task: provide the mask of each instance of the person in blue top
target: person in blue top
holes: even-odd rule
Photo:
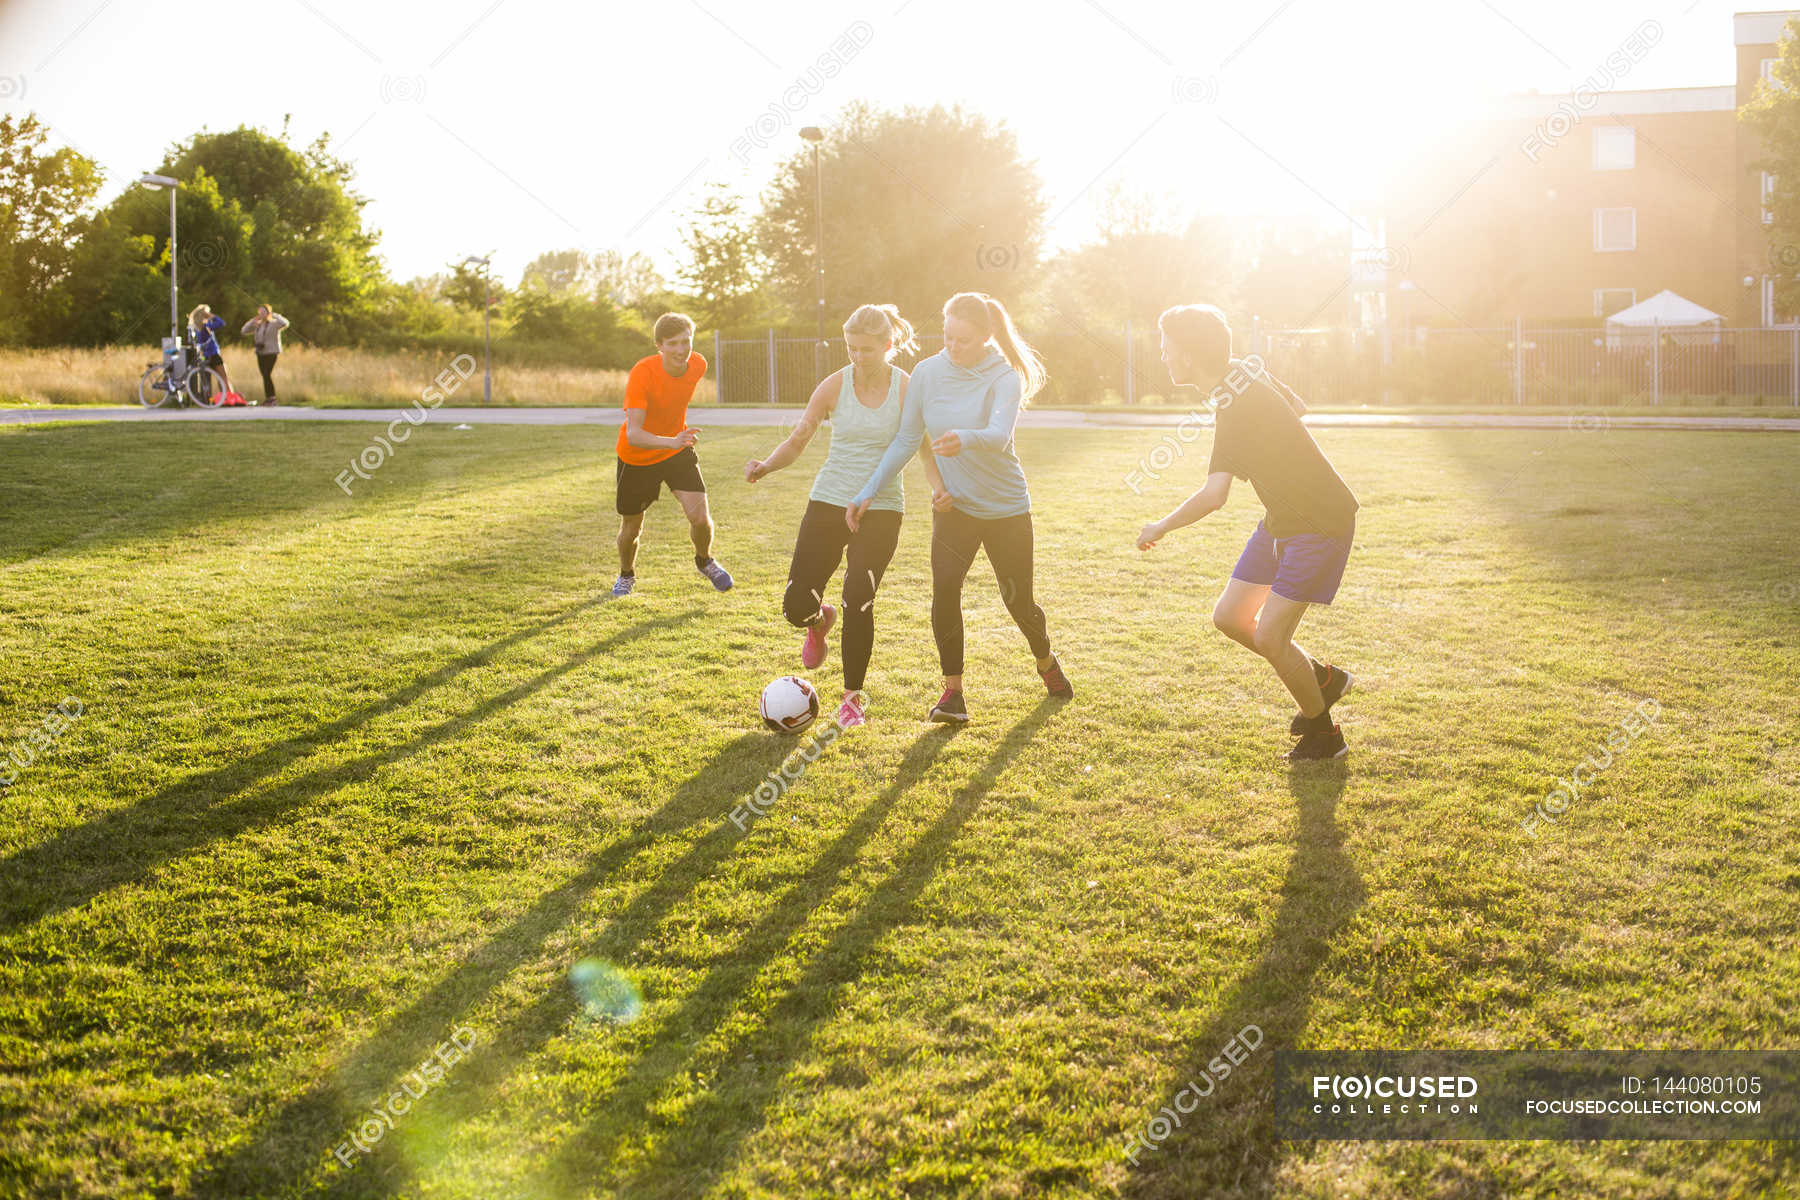
[[[1074,691],[1051,649],[1045,613],[1033,600],[1033,528],[1027,480],[1014,450],[1014,427],[1022,407],[1046,380],[1042,360],[1018,332],[1003,304],[985,293],[967,292],[954,295],[944,306],[945,349],[916,365],[909,382],[900,430],[845,514],[848,527],[855,531],[878,495],[928,436],[943,483],[943,493],[934,496],[932,621],[945,687],[929,714],[932,721],[961,724],[969,719],[963,693],[964,635],[961,601],[962,584],[978,550],[985,549],[1008,610],[1026,638],[1045,686],[1053,697],[1070,698]]]
[[[797,537],[783,601],[784,616],[793,625],[807,630],[800,653],[803,667],[816,670],[827,657],[826,635],[837,619],[837,609],[823,600],[824,590],[848,551],[843,589],[843,697],[836,721],[841,729],[865,724],[868,698],[863,688],[874,641],[874,595],[897,546],[905,500],[898,476],[874,497],[871,509],[853,533],[844,521],[848,504],[889,447],[899,429],[909,376],[891,362],[897,353],[918,350],[913,328],[892,304],[857,307],[842,328],[850,364],[819,383],[795,429],[766,459],[748,461],[745,480],[752,484],[794,463],[826,419],[834,425],[828,454],[815,479]],[[944,495],[944,486],[929,449],[921,449],[920,456],[934,493]]]
[[[202,303],[191,312],[188,320],[190,340],[194,343],[201,361],[220,375],[226,394],[232,391],[228,373],[221,355],[216,334],[226,328],[225,321],[214,314],[208,305]]]

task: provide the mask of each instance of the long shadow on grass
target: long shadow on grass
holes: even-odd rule
[[[594,855],[585,867],[539,900],[345,1056],[336,1071],[261,1120],[239,1150],[212,1168],[197,1189],[199,1194],[247,1195],[305,1178],[368,1114],[368,1106],[384,1097],[518,967],[544,957],[546,944],[577,920],[593,892],[661,838],[706,820],[716,825],[608,926],[636,931],[607,939],[608,952],[623,958],[635,936],[648,933],[668,908],[700,881],[739,836],[725,815],[791,748],[791,743],[759,731],[742,735],[720,749],[655,812]],[[433,1091],[430,1106],[457,1104],[458,1097],[490,1098],[487,1086],[564,1025],[571,1014],[566,991],[560,987],[499,1030],[485,1024],[474,1027],[477,1045],[470,1063],[457,1067],[443,1091]],[[391,1138],[349,1172],[332,1169],[327,1195],[391,1195],[409,1178],[412,1168]]]
[[[914,741],[879,797],[871,801],[801,881],[746,936],[742,945],[759,950],[751,962],[742,954],[715,971],[676,1016],[658,1026],[687,1031],[753,977],[763,961],[781,947],[831,891],[900,798],[912,789],[957,730],[937,726]],[[699,781],[715,772],[709,767],[682,789],[700,800],[704,815],[719,823],[610,921],[587,955],[625,962],[671,912],[755,831],[740,833],[727,816],[733,804],[750,794],[741,771],[725,773],[738,786],[727,791]],[[453,1126],[485,1112],[512,1073],[578,1016],[569,990],[559,986],[513,1017],[503,1029],[483,1032],[490,1045],[468,1069],[459,1072],[455,1088],[438,1101],[433,1118]],[[400,1154],[379,1155],[374,1172],[382,1178],[384,1196],[403,1190],[413,1168]],[[790,745],[756,733],[742,740],[763,750],[761,768],[772,768]],[[622,856],[608,852],[607,871],[616,870],[647,838],[640,835]],[[354,1180],[344,1180],[331,1194],[364,1195]],[[522,958],[540,952],[544,938],[557,927],[548,926]],[[386,1094],[388,1080],[371,1080],[370,1094]],[[592,870],[583,874],[590,890],[599,879]],[[790,796],[779,800],[773,812],[798,801]],[[741,758],[733,748],[720,758]],[[755,853],[754,842],[742,852]]]
[[[1121,1194],[1148,1200],[1186,1200],[1191,1197],[1263,1197],[1271,1194],[1282,1144],[1274,1137],[1271,1079],[1274,1050],[1293,1048],[1308,1025],[1313,978],[1330,951],[1332,939],[1364,902],[1361,878],[1344,852],[1334,812],[1347,778],[1342,762],[1293,769],[1288,784],[1298,806],[1297,845],[1281,890],[1281,905],[1261,959],[1233,988],[1215,1016],[1190,1044],[1188,1060],[1179,1066],[1169,1093],[1129,1133],[1138,1133],[1165,1108],[1178,1113],[1177,1099],[1187,1090],[1187,1102],[1211,1078],[1216,1086],[1165,1140],[1142,1149]],[[1262,1040],[1250,1059],[1221,1081],[1208,1073],[1207,1065],[1250,1024],[1261,1029]]]
[[[846,989],[854,984],[885,935],[906,919],[950,847],[998,779],[1058,705],[1047,697],[1006,734],[989,758],[959,789],[938,820],[918,838],[863,904],[811,958],[802,977],[759,1013],[746,1012],[745,995],[767,964],[799,935],[911,781],[899,776],[742,939],[743,952],[719,964],[675,1012],[658,1019],[658,1033],[629,1071],[593,1102],[599,1121],[564,1142],[525,1193],[559,1195],[591,1187],[596,1175],[617,1183],[618,1195],[702,1194],[729,1164],[739,1144],[763,1124],[782,1092],[782,1081],[809,1046],[819,1024],[833,1015]],[[727,1022],[751,1025],[749,1032],[731,1035],[731,1045],[705,1049],[708,1084],[702,1096],[682,1113],[679,1128],[661,1128],[650,1113],[669,1084],[697,1065],[696,1046],[706,1046]],[[646,1124],[654,1127],[655,1144],[630,1179],[615,1180],[611,1169],[623,1143],[646,1135]],[[908,760],[930,754],[916,745]]]
[[[14,931],[51,914],[78,906],[121,884],[144,877],[160,864],[270,822],[308,801],[461,733],[464,729],[525,698],[596,657],[651,632],[684,623],[705,611],[699,608],[662,616],[614,632],[562,663],[396,745],[383,748],[346,763],[334,763],[256,795],[246,796],[257,784],[329,742],[411,701],[509,648],[606,601],[596,598],[500,639],[301,738],[285,740],[252,757],[188,779],[17,852],[0,862],[0,932]]]

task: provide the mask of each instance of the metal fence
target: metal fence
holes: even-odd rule
[[[804,405],[821,379],[849,361],[842,335],[827,338],[822,344],[816,338],[781,335],[771,329],[765,337],[749,339],[713,336],[710,351],[719,403],[734,405]],[[942,337],[920,335],[921,348],[918,357],[928,357],[942,347]],[[908,368],[916,359],[910,357],[896,361]],[[699,348],[703,354],[710,353],[704,340]]]
[[[1708,330],[1531,328],[1518,321],[1510,329],[1413,329],[1409,334],[1341,329],[1265,331],[1257,322],[1239,339],[1238,352],[1258,354],[1312,406],[1501,405],[1619,406],[1800,405],[1800,326]],[[1156,329],[1124,327],[1029,330],[1050,368],[1051,385],[1042,402],[1076,404],[1190,403],[1191,396],[1173,391],[1162,366]],[[734,405],[804,405],[819,380],[847,361],[841,336],[824,341],[770,331],[762,338],[712,338],[710,348],[720,403]],[[941,349],[942,336],[921,336],[920,358]]]
[[[1260,350],[1270,367],[1310,403],[1325,405],[1406,405],[1411,404],[1556,405],[1583,407],[1685,405],[1800,406],[1800,327],[1693,330],[1532,329],[1521,324],[1501,329],[1416,329],[1408,339],[1335,331],[1271,331],[1261,334]]]

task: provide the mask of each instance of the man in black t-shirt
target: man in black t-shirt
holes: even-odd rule
[[[1300,707],[1289,731],[1300,739],[1286,757],[1298,761],[1340,758],[1348,749],[1329,708],[1351,687],[1352,677],[1342,669],[1315,660],[1292,640],[1309,603],[1329,604],[1337,592],[1352,544],[1358,502],[1301,423],[1304,404],[1287,386],[1267,373],[1258,359],[1232,360],[1230,328],[1219,310],[1208,304],[1167,309],[1159,318],[1163,359],[1175,384],[1212,388],[1217,399],[1215,433],[1205,486],[1165,518],[1144,526],[1136,542],[1147,551],[1171,530],[1189,525],[1224,506],[1234,477],[1249,480],[1267,512],[1249,539],[1215,608],[1212,620],[1221,631],[1268,660]]]

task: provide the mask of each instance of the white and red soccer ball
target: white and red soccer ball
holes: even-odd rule
[[[771,681],[762,691],[759,703],[759,711],[766,726],[776,732],[797,733],[809,726],[819,715],[821,704],[817,691],[806,679],[788,674]]]

